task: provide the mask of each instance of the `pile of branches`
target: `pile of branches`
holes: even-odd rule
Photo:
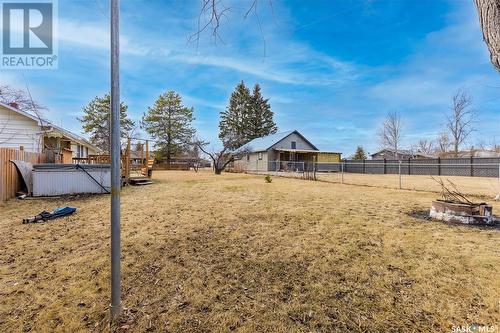
[[[462,204],[475,205],[479,205],[470,200],[458,189],[457,185],[448,179],[446,179],[447,184],[441,179],[437,179],[431,176],[431,178],[441,186],[442,192],[443,201],[453,203]]]

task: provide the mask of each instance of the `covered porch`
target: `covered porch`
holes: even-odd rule
[[[318,151],[314,150],[285,149],[275,149],[273,152],[274,157],[269,159],[269,167],[270,171],[276,171],[301,172],[309,170],[313,168],[313,164],[317,159],[318,155]]]

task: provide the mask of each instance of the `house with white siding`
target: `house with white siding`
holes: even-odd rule
[[[297,130],[290,131],[273,134],[252,140],[236,150],[240,152],[241,158],[237,160],[233,163],[233,170],[245,172],[290,171],[302,171],[313,163],[339,163],[341,158],[341,153],[320,150],[303,135]]]
[[[88,140],[78,135],[60,127],[46,120],[19,109],[18,109],[14,103],[10,105],[0,102],[0,147],[18,149],[22,149],[26,151],[38,153],[45,152],[55,157],[59,156],[58,160],[64,163],[71,163],[73,158],[84,158],[90,155],[98,154],[100,150],[89,142]]]

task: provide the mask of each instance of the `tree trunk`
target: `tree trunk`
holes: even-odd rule
[[[483,38],[489,49],[491,61],[498,71],[500,71],[500,0],[475,0],[481,28],[483,34]]]

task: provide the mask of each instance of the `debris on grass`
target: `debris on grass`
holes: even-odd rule
[[[37,215],[34,216],[30,218],[23,219],[23,224],[25,224],[43,222],[57,218],[73,214],[76,210],[76,208],[67,206],[65,207],[57,208],[55,209],[51,212],[43,211]]]

